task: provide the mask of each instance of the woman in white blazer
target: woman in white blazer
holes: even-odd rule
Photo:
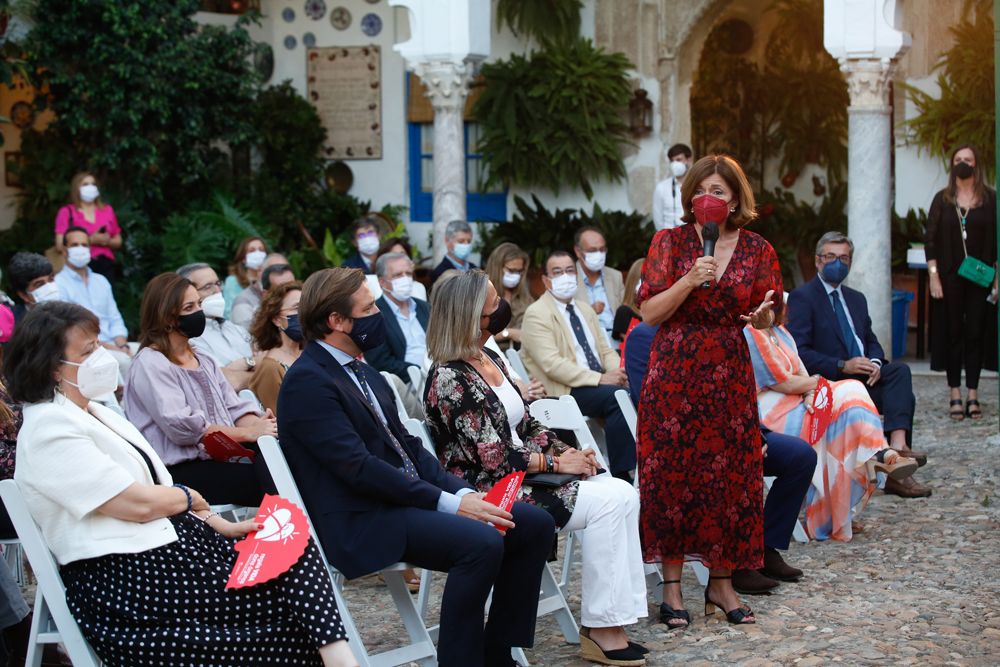
[[[269,582],[229,591],[224,587],[236,558],[234,540],[260,527],[252,520],[234,524],[214,514],[198,491],[174,484],[166,467],[139,431],[116,413],[90,400],[117,384],[117,366],[98,342],[98,320],[86,309],[63,301],[40,304],[22,321],[5,350],[5,374],[12,399],[25,404],[14,477],[48,545],[60,565],[70,610],[99,657],[108,665],[215,665],[222,667],[242,664],[356,666],[333,596],[329,577],[313,543],[290,570]]]

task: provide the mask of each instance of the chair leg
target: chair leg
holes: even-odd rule
[[[526,655],[523,649],[519,647],[515,647],[511,649],[512,658],[522,667],[530,667],[531,664]]]
[[[709,570],[701,562],[695,561],[689,561],[688,563],[694,572],[701,586],[707,586],[709,578]]]
[[[40,586],[36,591],[35,602],[30,630],[25,666],[28,667],[40,667],[43,654],[43,645],[38,643],[39,635],[43,626],[48,626],[50,623],[50,611],[42,593]]]
[[[556,580],[549,565],[547,563],[543,570],[541,582],[542,596],[539,605],[539,616],[550,613],[554,614],[566,641],[572,644],[580,644],[579,627],[574,618],[560,586]]]
[[[572,569],[578,537],[576,531],[569,533],[566,542],[561,574],[559,584],[560,589],[564,596],[566,594],[570,575]]]
[[[335,600],[342,621],[345,627],[349,642],[355,657],[358,661],[360,667],[371,667],[370,659],[362,638],[342,594],[341,586],[335,585],[333,587]],[[342,576],[338,572],[336,576]]]
[[[423,657],[417,660],[422,666],[429,667],[436,666],[436,653],[433,642],[423,621],[421,614],[410,593],[402,571],[384,571],[383,576],[408,635],[411,644]]]
[[[663,578],[661,569],[658,565],[647,563],[644,568],[647,590],[653,592],[654,599],[658,604],[663,602]]]
[[[809,543],[809,538],[800,520],[796,520],[795,526],[793,530],[793,536],[796,541],[805,544]]]

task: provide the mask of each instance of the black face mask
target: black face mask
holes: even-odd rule
[[[958,179],[963,179],[970,178],[974,173],[974,167],[968,163],[963,161],[953,165],[952,167],[952,171]]]
[[[498,307],[493,313],[488,316],[489,322],[486,328],[491,334],[495,336],[504,330],[509,324],[512,318],[512,312],[509,304],[505,299],[501,298]]]
[[[365,317],[355,318],[352,330],[348,335],[361,351],[367,351],[379,346],[385,342],[385,323],[381,311]]]
[[[199,310],[194,312],[180,316],[177,322],[176,329],[181,333],[188,338],[193,338],[200,337],[204,332],[206,325],[206,317],[203,310]]]

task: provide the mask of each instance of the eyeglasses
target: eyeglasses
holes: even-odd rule
[[[563,269],[559,268],[553,269],[549,272],[549,278],[555,278],[564,275],[576,275],[576,271],[574,267]]]
[[[217,288],[221,290],[223,284],[220,280],[216,280],[216,281],[208,283],[200,287],[197,287],[196,290],[200,293],[204,293],[209,290],[213,288]]]
[[[851,262],[851,255],[839,255],[832,253],[826,253],[818,256],[824,264],[830,263],[838,259],[843,263],[849,265]]]

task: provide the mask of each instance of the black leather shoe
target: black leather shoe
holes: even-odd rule
[[[755,595],[760,594],[768,594],[773,589],[779,586],[779,582],[755,570],[741,569],[743,570],[734,570],[732,577],[733,587],[738,593]]]
[[[779,581],[786,582],[794,582],[799,580],[803,575],[803,571],[787,564],[777,550],[766,546],[764,554],[764,566],[759,572],[766,576]]]

